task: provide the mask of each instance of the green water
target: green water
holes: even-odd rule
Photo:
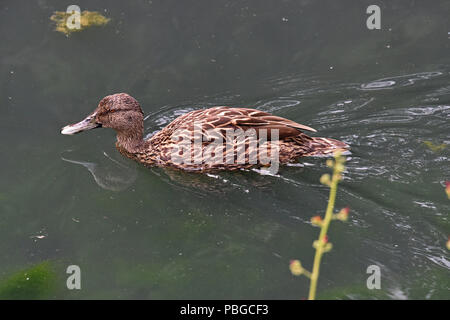
[[[450,233],[449,217],[450,203],[444,192],[444,182],[450,179],[449,153],[450,149],[450,5],[449,1],[380,1],[382,30],[367,30],[365,10],[372,1],[76,1],[82,10],[99,11],[112,20],[104,28],[93,28],[68,37],[56,32],[49,18],[54,11],[65,11],[67,3],[41,0],[36,2],[2,1],[0,5],[0,133],[2,149],[0,162],[0,294],[2,298],[131,299],[299,299],[307,297],[308,281],[291,275],[288,267],[290,259],[299,259],[310,270],[314,252],[311,245],[319,231],[308,223],[311,216],[324,213],[329,190],[318,182],[321,175],[328,170],[323,159],[301,159],[302,166],[281,168],[278,176],[263,176],[255,172],[224,173],[214,176],[167,172],[161,169],[148,169],[121,157],[114,148],[115,136],[110,129],[99,129],[71,137],[58,134],[62,126],[80,120],[95,108],[102,96],[125,91],[140,101],[146,115],[145,129],[148,136],[188,110],[217,105],[253,107],[317,128],[318,135],[343,140],[352,146],[345,177],[338,192],[337,207],[350,206],[351,212],[348,223],[334,222],[328,235],[335,248],[324,256],[318,290],[319,298],[344,299],[449,299],[450,256],[445,244]],[[67,290],[65,269],[70,265],[79,265],[82,273],[81,290]],[[377,264],[381,270],[381,290],[366,289],[366,268]],[[37,280],[28,289],[19,273],[37,265]],[[36,289],[40,285],[51,288],[40,278],[58,282],[55,289]],[[429,148],[426,141],[442,148]]]

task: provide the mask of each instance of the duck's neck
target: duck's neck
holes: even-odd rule
[[[130,154],[134,154],[138,153],[143,150],[144,144],[143,134],[143,130],[138,130],[140,131],[135,131],[117,132],[117,140],[116,144],[118,148]]]

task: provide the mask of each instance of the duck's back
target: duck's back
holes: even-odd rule
[[[268,156],[272,157],[276,151],[280,163],[292,162],[302,156],[310,156],[327,155],[338,149],[347,149],[348,147],[345,143],[332,139],[310,137],[300,130],[317,131],[309,127],[287,119],[254,109],[218,106],[211,108],[192,111],[178,117],[154,136],[148,141],[149,147],[153,156],[151,160],[140,159],[139,162],[157,162],[156,165],[175,167],[181,169],[193,171],[202,171],[233,170],[257,166],[266,165],[261,159]],[[255,156],[258,160],[254,163]]]

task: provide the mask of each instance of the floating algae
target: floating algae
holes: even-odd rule
[[[56,22],[56,26],[55,31],[63,33],[67,35],[71,34],[73,32],[78,32],[90,27],[97,26],[102,26],[107,24],[110,20],[98,12],[92,11],[84,11],[80,13],[75,12],[70,13],[61,11],[56,11],[50,18],[51,20]],[[78,18],[78,26],[76,23]]]
[[[434,144],[433,142],[429,141],[424,141],[423,143],[431,150],[434,152],[439,152],[445,149],[447,145],[445,143],[441,144]]]
[[[47,261],[38,264],[17,272],[7,278],[0,281],[0,300],[11,299],[17,300],[18,299],[46,299],[56,293],[58,280],[56,273],[52,265]]]

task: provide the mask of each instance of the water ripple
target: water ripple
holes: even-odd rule
[[[410,74],[384,78],[367,83],[361,85],[361,90],[374,90],[387,89],[391,89],[395,86],[401,86],[399,87],[409,86],[414,84],[418,81],[422,80],[426,80],[442,75],[443,73],[439,71],[433,72],[426,72]]]

